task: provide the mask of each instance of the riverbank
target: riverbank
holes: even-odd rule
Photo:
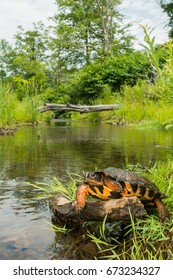
[[[83,120],[87,121],[100,122],[106,123],[114,125],[123,125],[134,126],[142,128],[158,129],[162,129],[166,130],[173,129],[173,108],[171,104],[165,104],[161,102],[157,103],[151,102],[146,103],[148,104],[144,104],[137,102],[133,102],[135,103],[128,104],[122,100],[122,105],[120,109],[114,111],[108,112],[103,112],[86,114],[72,113],[71,117],[73,121],[74,120],[83,121]]]
[[[150,95],[151,88],[148,88],[148,85],[145,81],[133,87],[124,87],[121,93],[118,93],[110,95],[105,93],[103,97],[95,100],[93,104],[97,105],[104,104],[108,105],[115,104],[120,104],[120,108],[109,111],[85,113],[71,112],[64,112],[58,116],[69,119],[73,121],[86,121],[102,123],[108,123],[114,125],[121,125],[136,126],[141,128],[160,129],[168,130],[173,129],[173,108],[172,103],[167,102],[163,99],[156,100]],[[50,122],[54,116],[54,112],[48,112],[40,113],[38,108],[44,104],[41,96],[27,96],[21,100],[18,100],[17,96],[12,92],[10,88],[1,85],[0,92],[0,97],[1,101],[0,108],[0,135],[6,135],[13,134],[15,127],[22,125],[39,123],[40,122]],[[146,96],[146,91],[149,94]]]
[[[0,106],[0,135],[13,135],[16,129],[21,126],[26,125],[34,125],[39,123],[40,122],[50,119],[51,114],[48,112],[44,114],[40,114],[38,108],[43,102],[41,96],[30,96],[26,95],[22,100],[19,100],[16,94],[15,94],[10,86],[4,85],[1,82],[0,87],[0,101],[1,99]]]
[[[142,106],[142,103],[135,103],[128,106],[127,104],[123,104],[120,108],[113,111],[95,112],[82,114],[74,112],[66,120],[76,121],[95,122],[118,126],[132,126],[144,129],[172,130],[173,130],[173,107],[168,104],[158,104],[150,103]],[[36,107],[31,114],[27,114],[27,117],[24,112],[21,112],[21,116],[23,113],[24,115],[21,122],[20,118],[14,118],[11,123],[9,121],[7,126],[2,124],[1,119],[0,135],[13,135],[18,127],[28,125],[38,125],[41,123],[50,123],[53,116],[52,112],[39,113]],[[8,118],[8,114],[6,117]],[[20,112],[17,113],[20,114]]]

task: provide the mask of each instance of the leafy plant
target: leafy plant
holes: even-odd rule
[[[81,103],[89,103],[93,102],[93,99],[99,98],[104,98],[104,94],[107,93],[109,86],[109,90],[110,98],[113,92],[120,92],[122,85],[126,84],[131,86],[136,84],[139,79],[144,79],[147,75],[149,76],[151,72],[150,66],[146,55],[139,52],[136,52],[128,54],[123,54],[113,57],[114,56],[103,59],[97,60],[91,64],[82,68],[81,70],[76,73],[71,81],[71,85],[72,90],[70,94],[71,100],[76,103],[79,99]]]

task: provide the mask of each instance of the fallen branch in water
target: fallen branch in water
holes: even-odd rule
[[[42,112],[58,110],[62,111],[66,110],[67,111],[74,111],[82,113],[87,113],[94,112],[105,111],[112,110],[120,108],[120,106],[119,104],[105,105],[91,105],[93,106],[85,105],[86,106],[70,104],[69,103],[65,104],[61,104],[45,103],[44,106],[39,107],[39,111]]]
[[[62,197],[53,197],[50,202],[50,208],[55,216],[62,222],[68,224],[69,226],[80,225],[87,221],[102,221],[107,214],[107,221],[113,222],[114,221],[121,221],[125,224],[128,224],[130,221],[130,212],[133,218],[141,218],[145,216],[146,212],[144,206],[138,198],[134,196],[135,197],[127,197],[119,199],[113,199],[106,201],[87,201],[85,208],[78,213],[75,207],[75,202],[71,202],[67,199]]]

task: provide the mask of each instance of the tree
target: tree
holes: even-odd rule
[[[9,63],[10,58],[12,53],[13,52],[12,47],[5,39],[1,39],[0,42],[0,79],[3,80],[9,75],[8,71],[8,67],[7,66]]]
[[[40,22],[33,24],[33,29],[26,31],[20,26],[18,28],[18,32],[14,35],[15,41],[15,46],[12,51],[8,54],[9,60],[7,66],[9,73],[11,73],[11,78],[14,90],[18,93],[18,97],[21,99],[26,93],[31,94],[40,94],[45,86],[47,78],[46,73],[47,69],[46,68],[47,63],[46,60],[46,42],[45,29],[43,24]]]
[[[167,12],[167,14],[169,18],[168,26],[170,27],[169,36],[171,38],[173,38],[173,2],[170,0],[159,0],[160,4],[163,9],[166,14]]]
[[[139,79],[143,79],[151,75],[151,68],[146,54],[139,51],[127,54],[120,54],[116,56],[108,57],[103,60],[99,59],[89,65],[87,65],[78,71],[77,75],[74,75],[73,79],[71,79],[71,83],[69,91],[70,101],[72,103],[80,102],[80,104],[92,104],[93,100],[104,96],[106,87],[107,88],[108,86],[112,93],[113,92],[120,93],[121,88],[124,84],[134,86]]]
[[[33,28],[30,30],[25,31],[21,26],[18,27],[18,31],[17,34],[14,35],[16,48],[20,49],[24,54],[28,54],[27,55],[30,60],[39,60],[44,61],[46,48],[46,43],[45,45],[47,33],[46,32],[46,28],[42,22],[41,21],[37,23],[33,23]]]
[[[118,10],[121,0],[98,0],[94,1],[90,0],[56,0],[56,4],[58,8],[58,13],[53,18],[55,24],[54,31],[54,45],[57,51],[60,63],[66,62],[67,68],[78,68],[85,64],[89,64],[95,57],[102,57],[110,54],[117,54],[131,48],[131,41],[132,37],[126,34],[127,26],[124,26],[122,22],[122,16]]]

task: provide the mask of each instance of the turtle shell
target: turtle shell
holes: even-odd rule
[[[134,172],[126,170],[124,170],[112,167],[110,167],[103,170],[92,172],[88,172],[85,174],[84,181],[88,186],[89,190],[93,186],[97,186],[96,190],[100,186],[104,186],[112,191],[116,192],[121,194],[121,196],[135,196],[140,197],[141,200],[147,200],[151,201],[157,198],[165,198],[166,196],[160,192],[158,188],[153,182],[146,178]]]
[[[158,188],[153,182],[146,178],[134,172],[126,170],[124,170],[112,167],[110,167],[101,171],[103,175],[103,178],[105,175],[105,183],[106,181],[106,177],[110,177],[117,182],[119,182],[126,191],[126,195],[123,196],[133,196],[135,195],[145,200],[152,200],[158,197],[163,198],[167,197],[166,196],[160,192]]]

